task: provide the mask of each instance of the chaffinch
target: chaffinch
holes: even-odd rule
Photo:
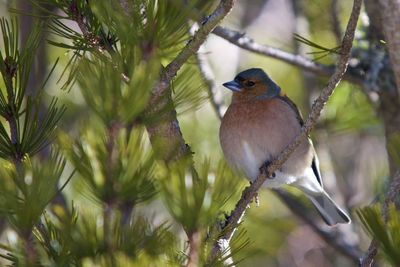
[[[233,91],[232,101],[222,120],[219,133],[221,146],[226,159],[231,166],[244,172],[250,180],[254,180],[258,176],[260,168],[263,164],[277,157],[282,150],[300,134],[303,121],[299,111],[294,103],[282,92],[280,87],[260,68],[252,68],[239,73],[233,80],[222,85]],[[275,172],[274,176],[265,182],[265,186],[269,188],[276,188],[286,184],[300,189],[311,201],[326,223],[331,226],[340,223],[351,223],[350,217],[324,192],[317,156],[310,139],[305,137],[300,145],[283,165],[280,170]]]

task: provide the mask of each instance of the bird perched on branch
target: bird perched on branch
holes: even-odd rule
[[[252,68],[239,73],[234,80],[223,84],[227,88],[233,91],[232,101],[222,120],[220,128],[220,141],[223,152],[228,163],[235,168],[244,172],[249,179],[255,181],[260,171],[260,167],[277,157],[301,132],[303,120],[295,104],[282,92],[280,87],[260,68]],[[338,223],[351,223],[350,218],[329,196],[324,190],[320,172],[318,159],[310,139],[305,138],[282,166],[272,177],[265,182],[265,186],[269,188],[276,188],[286,184],[300,189],[311,201],[327,224],[332,226]]]

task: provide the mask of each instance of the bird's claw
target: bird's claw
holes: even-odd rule
[[[270,161],[265,161],[263,165],[260,168],[260,172],[263,173],[268,174],[268,168],[271,163]],[[271,176],[268,177],[268,179],[273,179],[277,176],[276,175],[274,171],[271,175]]]

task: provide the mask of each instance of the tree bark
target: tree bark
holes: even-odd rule
[[[397,87],[398,97],[400,94],[400,0],[379,0],[379,10],[381,11],[382,27],[383,32],[387,46],[390,58],[391,64],[393,69]]]
[[[396,171],[400,167],[400,163],[396,161],[393,149],[394,142],[400,135],[400,101],[399,86],[396,86],[396,72],[399,79],[400,77],[400,53],[400,0],[366,0],[365,3],[367,13],[370,19],[370,24],[368,32],[368,38],[371,46],[370,50],[379,49],[381,45],[382,38],[387,37],[387,44],[384,48],[389,54],[390,58],[390,62],[384,58],[380,63],[381,65],[376,78],[376,89],[379,95],[379,102],[378,113],[384,124],[390,174],[392,178]],[[391,11],[391,14],[398,12],[399,14],[396,18],[388,16],[388,10],[389,2],[397,2],[399,6],[396,10]],[[378,68],[377,64],[371,64],[370,69]],[[392,54],[398,54],[394,57],[399,61],[392,61]],[[394,21],[398,21],[398,25],[392,25]],[[396,35],[398,40],[392,40]],[[391,51],[397,48],[397,50]]]

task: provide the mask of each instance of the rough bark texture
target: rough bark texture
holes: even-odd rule
[[[383,121],[384,125],[389,165],[391,177],[394,177],[392,181],[383,207],[385,216],[388,203],[393,201],[394,195],[398,195],[398,175],[395,174],[400,167],[400,163],[396,161],[396,157],[393,153],[399,153],[394,149],[395,141],[400,135],[400,95],[399,91],[400,65],[400,0],[365,0],[365,7],[370,20],[370,24],[368,32],[368,37],[372,51],[379,48],[381,44],[380,40],[385,39],[387,44],[384,48],[389,53],[391,65],[384,57],[378,64],[374,64],[370,66],[371,73],[376,68],[376,79],[373,81],[375,88],[379,95],[379,115]],[[377,242],[372,240],[367,252],[361,260],[360,266],[364,267],[371,266],[377,253]]]
[[[389,153],[389,157],[390,173],[393,175],[396,170],[400,167],[399,162],[395,162],[395,156],[391,154],[394,139],[400,137],[400,0],[379,0],[379,7],[382,27],[381,32],[383,32],[387,46],[387,48],[396,85],[392,81],[391,88],[387,88],[386,92],[381,92],[381,104],[380,108],[383,120],[384,119],[387,142],[387,146]],[[397,91],[395,89],[397,84]]]
[[[379,0],[379,7],[380,5],[383,32],[387,46],[397,86],[397,90],[400,96],[400,0]]]
[[[390,65],[388,61],[383,60],[377,64],[370,65],[370,70],[374,72],[374,69],[379,68],[375,83],[376,83],[376,89],[379,95],[379,115],[383,121],[385,130],[386,144],[389,155],[389,164],[391,177],[393,177],[396,171],[400,167],[398,162],[395,161],[395,157],[391,153],[394,139],[400,137],[400,95],[395,81],[396,71],[395,67],[399,68],[397,75],[400,76],[400,60],[395,66],[390,53],[392,46],[388,43],[384,48],[389,52],[391,63]],[[382,39],[386,34],[385,27],[395,31],[397,27],[398,34],[400,34],[400,14],[397,18],[389,17],[387,15],[387,11],[385,6],[390,2],[395,2],[397,1],[385,0],[378,1],[374,0],[366,0],[365,3],[367,13],[370,19],[370,26],[368,32],[368,37],[372,50],[380,48]],[[395,52],[400,56],[400,35],[396,41],[391,43],[394,46],[398,45],[399,47]],[[391,27],[392,20],[398,20],[399,22],[397,26]],[[400,13],[400,8],[396,11]],[[385,5],[381,2],[386,2]]]

